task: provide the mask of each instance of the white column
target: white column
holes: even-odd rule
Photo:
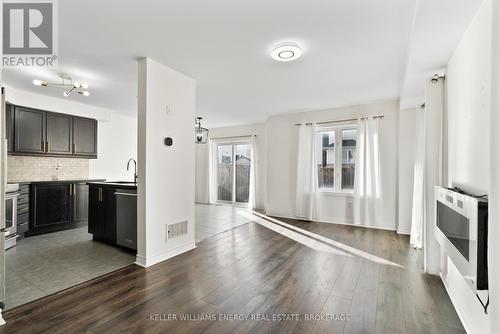
[[[425,197],[426,207],[424,235],[424,251],[425,253],[424,266],[425,271],[432,274],[436,274],[440,272],[440,258],[441,254],[440,247],[434,236],[435,212],[434,186],[441,185],[442,168],[441,159],[441,149],[440,144],[442,140],[442,114],[444,100],[443,79],[438,80],[438,82],[432,83],[430,79],[426,83],[426,99],[425,103],[426,123],[425,169]]]
[[[490,118],[490,184],[489,203],[488,252],[490,307],[489,311],[490,327],[490,333],[500,333],[500,243],[498,239],[500,236],[500,3],[497,1],[493,1],[492,20],[492,75],[491,79],[492,89],[492,94]]]
[[[145,58],[138,61],[138,250],[136,263],[145,267],[155,264],[194,248],[195,244],[194,235],[195,171],[195,142],[194,135],[195,101],[195,84],[194,80],[151,59]],[[187,233],[172,239],[167,236],[168,225],[187,221],[188,226]],[[173,146],[166,146],[163,140],[170,136],[173,140]]]

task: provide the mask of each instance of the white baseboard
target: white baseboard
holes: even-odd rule
[[[469,328],[465,320],[465,319],[460,310],[455,304],[453,300],[452,296],[450,293],[449,287],[445,277],[440,271],[439,275],[449,297],[460,320],[466,332],[467,333],[471,333]]]
[[[195,242],[193,241],[180,246],[170,250],[157,254],[153,256],[145,257],[137,254],[135,264],[140,266],[146,268],[174,257],[181,254],[196,248]]]
[[[409,235],[411,234],[411,230],[403,229],[397,229],[397,232],[398,234]]]

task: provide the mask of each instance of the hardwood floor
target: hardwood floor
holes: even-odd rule
[[[257,220],[201,241],[196,249],[146,269],[134,265],[82,285],[5,312],[6,324],[0,328],[0,333],[81,333],[122,333],[248,333],[277,332],[310,333],[465,333],[439,278],[421,273],[421,253],[408,247],[408,236],[399,236],[392,232],[338,225],[282,220],[307,232],[301,233],[310,239],[310,232],[366,252],[358,256],[348,252],[343,255],[319,251],[263,226]],[[301,320],[289,319],[273,321],[272,316],[300,314]],[[329,320],[314,319],[304,320],[304,316],[313,314],[317,317],[334,316]],[[377,262],[379,258],[391,261],[394,265]],[[250,317],[245,321],[237,317],[245,315]],[[183,316],[191,316],[191,320],[181,320]],[[219,316],[233,318],[219,321]],[[250,319],[265,316],[269,318]]]

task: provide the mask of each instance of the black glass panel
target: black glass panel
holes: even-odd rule
[[[437,202],[437,226],[467,260],[469,262],[469,240],[470,236],[469,227],[469,220],[457,212],[440,202]]]

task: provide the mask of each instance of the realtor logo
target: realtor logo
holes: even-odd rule
[[[54,0],[37,1],[25,2],[4,0],[2,4],[2,40],[3,54],[2,65],[6,67],[55,67],[57,64],[57,7]]]

